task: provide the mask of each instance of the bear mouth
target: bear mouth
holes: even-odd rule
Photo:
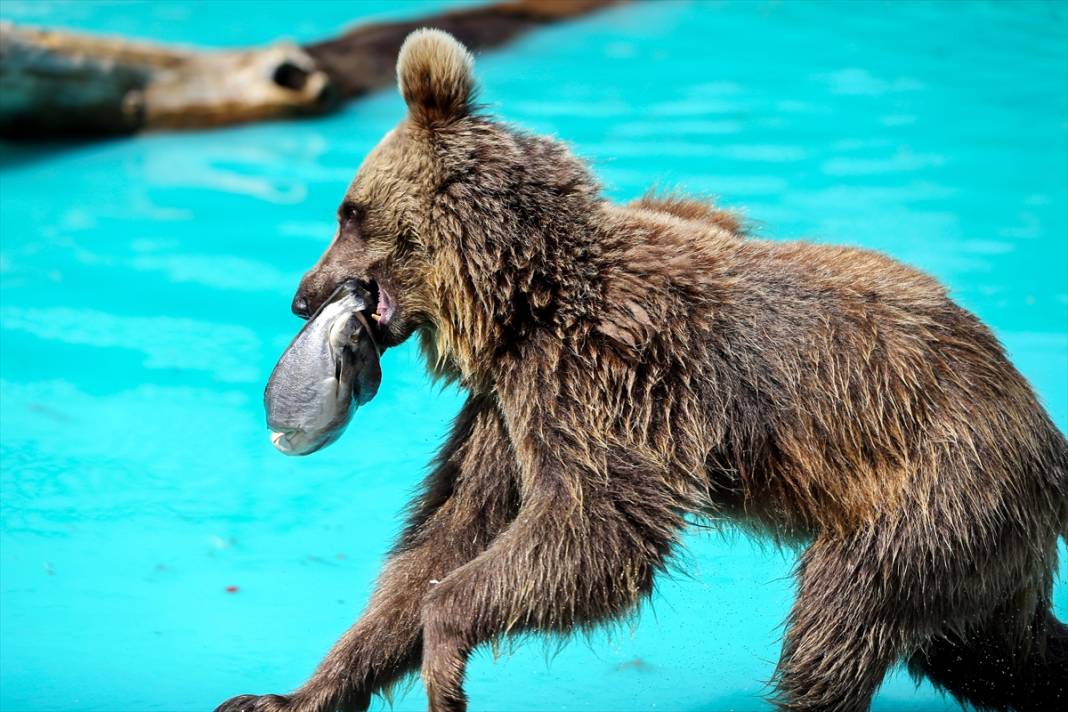
[[[363,312],[377,342],[382,346],[391,345],[391,326],[395,312],[395,301],[387,289],[376,279],[367,279],[359,283],[367,290],[371,297],[369,306]]]

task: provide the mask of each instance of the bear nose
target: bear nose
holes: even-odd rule
[[[302,293],[298,292],[295,296],[292,302],[291,307],[292,312],[298,316],[306,319],[310,316],[310,312],[308,302],[306,298]]]

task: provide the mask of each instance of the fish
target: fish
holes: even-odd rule
[[[373,301],[371,295],[356,283],[351,281],[342,284],[307,322],[280,357],[265,387],[264,402],[271,442],[278,450],[287,455],[308,455],[334,442],[342,434],[356,410],[374,397],[381,383],[380,352],[364,314]]]

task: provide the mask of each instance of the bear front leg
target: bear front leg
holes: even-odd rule
[[[346,712],[367,709],[372,694],[388,687],[409,672],[418,670],[422,647],[421,612],[423,598],[437,581],[484,550],[515,516],[517,508],[515,461],[495,404],[484,399],[471,398],[457,418],[453,432],[426,483],[424,495],[415,504],[407,526],[388,561],[365,613],[332,649],[309,680],[291,695],[239,696],[221,705],[216,712]]]
[[[367,609],[354,626],[337,642],[304,685],[289,695],[244,695],[227,700],[215,712],[354,712],[367,709],[373,692],[387,686],[418,666],[420,645],[419,610],[423,593],[438,566],[444,565],[446,552],[425,546],[395,555],[385,567]]]
[[[608,490],[583,492],[581,501],[566,493],[529,496],[516,520],[483,554],[453,572],[426,595],[422,613],[423,641],[422,674],[432,712],[457,712],[467,708],[462,685],[467,658],[475,646],[508,633],[529,630],[565,633],[578,626],[615,618],[633,609],[652,588],[653,574],[661,568],[678,531],[677,515],[670,511],[659,511],[654,502],[617,501]]]

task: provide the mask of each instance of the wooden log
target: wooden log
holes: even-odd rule
[[[346,97],[351,97],[392,84],[395,80],[395,65],[400,46],[410,32],[421,27],[431,27],[449,32],[471,50],[497,47],[525,32],[544,25],[580,16],[612,4],[618,4],[618,0],[517,0],[440,13],[434,16],[390,23],[377,23],[358,26],[339,37],[306,45],[305,49],[314,60],[331,78]]]
[[[194,129],[253,121],[321,114],[336,109],[341,103],[392,83],[396,56],[405,37],[418,27],[436,27],[450,32],[472,49],[494,48],[524,32],[546,24],[582,15],[612,3],[616,0],[513,0],[397,22],[363,24],[334,38],[301,46],[288,42],[236,51],[207,51],[77,33],[22,27],[9,22],[0,23],[0,136],[38,138],[103,136],[157,129]]]

